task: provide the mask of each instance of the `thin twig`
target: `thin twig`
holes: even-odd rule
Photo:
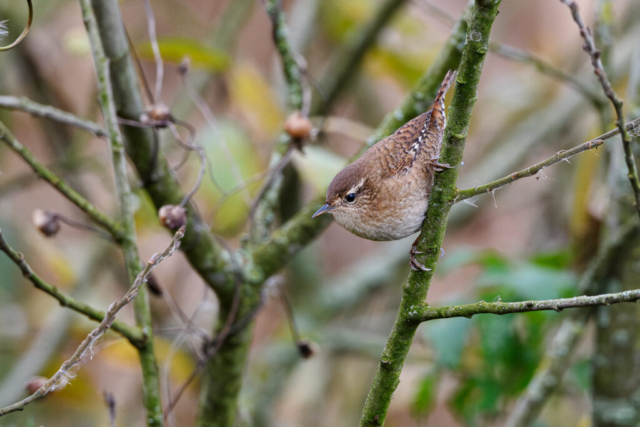
[[[161,253],[157,253],[153,255],[143,269],[138,275],[132,285],[123,298],[111,304],[104,318],[98,326],[86,337],[73,354],[47,382],[34,393],[21,401],[7,407],[0,409],[0,416],[13,412],[22,410],[27,405],[43,397],[47,394],[58,389],[62,379],[71,375],[71,370],[86,358],[86,356],[92,357],[94,346],[102,335],[111,327],[115,320],[117,313],[125,306],[132,302],[138,293],[139,287],[146,282],[151,271],[161,262],[172,255],[180,247],[180,241],[184,235],[185,227],[181,227],[175,234],[170,245]]]
[[[581,94],[593,104],[596,109],[599,109],[607,102],[602,96],[575,76],[526,51],[507,45],[495,42],[489,42],[489,49],[493,52],[506,58],[518,61],[532,66],[540,72],[567,84]]]
[[[489,303],[482,301],[471,304],[433,308],[429,307],[421,310],[417,310],[415,316],[412,320],[418,322],[424,322],[438,319],[458,317],[465,317],[470,318],[478,314],[483,314],[487,313],[501,315],[515,313],[538,311],[546,311],[553,310],[559,312],[567,308],[571,308],[601,306],[629,302],[635,302],[640,300],[640,289],[615,293],[611,293],[592,296],[582,296],[569,298],[535,301],[507,302],[493,302]]]
[[[568,150],[563,150],[558,152],[550,158],[522,170],[486,184],[477,186],[477,187],[458,191],[453,200],[453,204],[481,194],[488,194],[496,189],[509,184],[517,180],[529,177],[534,176],[542,170],[547,167],[570,158],[580,153],[588,150],[595,149],[601,145],[608,139],[620,134],[619,129],[614,129],[593,139]],[[635,132],[640,129],[640,118],[626,124],[625,128],[631,132]]]
[[[104,137],[108,136],[103,127],[96,123],[76,116],[70,113],[53,107],[48,105],[43,105],[32,101],[25,97],[4,96],[0,96],[0,108],[23,111],[35,116],[47,118],[55,121],[73,126],[87,131],[97,136]]]
[[[21,271],[24,277],[31,282],[37,288],[48,294],[57,300],[62,307],[67,307],[93,320],[102,321],[105,316],[104,312],[96,309],[64,293],[54,286],[46,282],[34,272],[30,266],[25,260],[23,255],[12,248],[4,238],[0,229],[0,251],[4,252]],[[116,320],[111,327],[114,330],[126,338],[135,346],[141,345],[145,339],[141,331],[137,328]]]
[[[205,101],[194,89],[189,79],[188,70],[186,69],[180,73],[187,94],[194,103],[201,114],[220,142],[220,146],[225,157],[229,164],[230,169],[236,181],[237,186],[241,186],[244,200],[247,206],[251,206],[251,194],[243,184],[243,177],[241,171],[230,150],[228,142],[222,133],[219,127],[215,116]],[[212,175],[212,181],[225,196],[227,192],[221,188]]]
[[[27,0],[28,10],[28,18],[27,23],[25,27],[19,37],[12,43],[6,46],[0,47],[0,51],[6,51],[11,49],[18,45],[28,34],[32,23],[33,17],[33,9],[31,0]]]
[[[574,20],[579,28],[581,37],[586,41],[582,48],[590,55],[593,68],[605,94],[610,100],[616,112],[616,125],[620,131],[628,172],[627,176],[629,180],[635,196],[635,209],[640,217],[640,181],[633,152],[631,145],[632,139],[625,126],[625,121],[623,109],[623,101],[617,96],[608,79],[601,60],[601,53],[596,47],[594,39],[590,28],[585,25],[580,15],[577,3],[571,0],[559,0],[570,8]]]
[[[4,141],[11,149],[24,159],[38,176],[46,181],[54,187],[70,201],[87,214],[93,221],[102,226],[118,241],[122,240],[123,233],[121,225],[107,216],[94,205],[74,190],[60,178],[36,159],[32,152],[15,138],[4,124],[0,121],[0,140]]]
[[[150,41],[156,65],[156,75],[154,104],[161,102],[161,96],[164,72],[164,66],[157,39],[156,30],[156,24],[154,14],[149,0],[143,0],[144,2],[145,10],[147,18]]]

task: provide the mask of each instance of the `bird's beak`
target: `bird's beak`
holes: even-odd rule
[[[325,213],[330,212],[335,209],[335,207],[331,207],[329,204],[325,204],[313,214],[312,218],[314,218]]]

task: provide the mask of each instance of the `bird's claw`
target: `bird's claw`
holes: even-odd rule
[[[415,254],[419,254],[423,252],[417,251],[417,250],[415,246],[414,245],[410,251],[410,266],[413,271],[421,271],[425,272],[427,271],[431,271],[431,269],[426,267],[421,263],[415,259]]]
[[[438,158],[433,158],[429,160],[429,164],[433,167],[435,171],[439,172],[444,171],[444,170],[454,168],[448,164],[444,163],[440,163]]]

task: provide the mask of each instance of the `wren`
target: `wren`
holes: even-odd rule
[[[435,173],[451,167],[438,162],[446,123],[444,97],[456,75],[456,71],[448,71],[430,109],[399,128],[396,132],[373,145],[355,162],[347,166],[334,177],[327,191],[325,204],[314,214],[313,218],[326,213],[331,213],[338,224],[359,237],[376,241],[398,240],[409,236],[420,230],[425,218]],[[429,270],[415,259],[417,239],[410,252],[410,264],[413,270]]]

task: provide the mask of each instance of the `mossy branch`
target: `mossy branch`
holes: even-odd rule
[[[481,194],[488,194],[497,189],[520,179],[534,176],[543,169],[554,164],[565,161],[574,156],[585,151],[598,148],[607,140],[620,134],[619,129],[614,129],[593,139],[568,150],[563,150],[558,152],[550,158],[524,169],[489,183],[472,188],[458,191],[453,200],[453,204]],[[640,118],[626,124],[625,127],[629,132],[635,132],[640,129]]]
[[[120,211],[120,219],[125,232],[119,243],[123,251],[129,280],[132,281],[134,277],[139,276],[130,292],[134,292],[129,302],[137,295],[133,303],[136,325],[145,332],[146,338],[145,344],[137,348],[141,364],[143,380],[143,397],[146,414],[146,424],[151,427],[160,427],[164,425],[160,388],[159,374],[154,352],[153,327],[148,291],[140,277],[145,280],[150,268],[148,264],[143,275],[139,275],[142,267],[138,252],[132,200],[133,196],[128,179],[123,138],[118,125],[118,121],[111,83],[109,61],[105,54],[93,9],[90,0],[80,0],[83,18],[90,42],[96,73],[98,92],[98,101],[101,108],[108,133],[115,180],[115,185]],[[179,241],[184,235],[184,227],[176,235],[170,254],[179,247]]]
[[[421,234],[418,240],[418,250],[425,254],[419,261],[433,271],[412,271],[403,287],[403,295],[399,312],[389,339],[381,357],[378,369],[371,389],[367,398],[360,423],[361,426],[383,426],[392,396],[398,385],[403,365],[410,348],[418,323],[416,318],[424,305],[444,236],[451,201],[456,193],[455,185],[464,150],[471,113],[476,100],[477,89],[488,45],[492,25],[497,15],[500,1],[481,2],[476,1],[469,23],[466,43],[456,81],[455,93],[449,112],[448,124],[445,133],[440,161],[452,165],[452,169],[447,170],[437,175],[430,196],[429,205]]]

